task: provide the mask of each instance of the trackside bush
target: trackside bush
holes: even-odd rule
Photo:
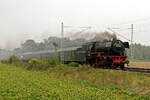
[[[40,60],[35,58],[34,58],[30,60],[29,63],[31,66],[38,66],[40,64]]]
[[[5,64],[9,64],[9,61],[7,60],[1,60],[0,62]]]
[[[9,59],[9,63],[11,64],[15,63],[19,61],[17,57],[15,56],[11,56]]]
[[[29,64],[28,68],[27,69],[40,68],[41,64],[39,63],[41,63],[39,59],[34,58],[32,59],[28,62]]]
[[[54,66],[61,64],[60,63],[59,59],[57,58],[51,58],[47,59],[49,65]]]
[[[39,59],[34,58],[29,61],[29,65],[27,69],[31,69],[40,70],[45,70],[51,67],[55,67],[60,64],[58,59],[53,58],[49,59],[43,59],[41,60]]]
[[[73,62],[72,62],[68,64],[69,66],[74,67],[79,67],[79,63]]]

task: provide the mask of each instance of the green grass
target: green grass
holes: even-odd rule
[[[57,78],[52,75],[52,72],[50,75],[50,70],[45,72],[41,72],[25,70],[25,69],[0,63],[0,100],[134,100],[145,99],[149,100],[149,97],[138,96],[137,94],[132,93],[119,89],[101,88],[89,81],[83,80],[74,81],[69,80],[66,78],[57,77]],[[63,68],[58,68],[54,69],[54,72],[58,72],[63,70]],[[89,69],[87,68],[82,68],[77,71],[81,72],[86,69],[87,70]],[[72,71],[77,69],[71,68],[67,71],[72,70]],[[65,70],[66,66],[64,69]],[[60,75],[62,74],[61,72]]]
[[[79,68],[63,66],[58,66],[54,68],[50,68],[47,72],[48,73],[52,76],[57,78],[61,78],[60,77],[65,79],[74,81],[78,81],[82,80],[91,82],[92,83],[96,85],[94,86],[99,88],[103,87],[111,89],[118,89],[125,90],[129,92],[133,92],[138,94],[141,95],[150,95],[150,77],[142,75],[142,74],[134,72],[122,71],[113,70],[105,69],[96,69],[86,66],[80,66]]]

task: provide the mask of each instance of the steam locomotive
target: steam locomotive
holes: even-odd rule
[[[54,50],[48,51],[50,50],[45,51],[33,52],[24,53],[21,57],[22,60],[27,61],[33,58],[39,58],[39,59],[55,57],[57,56],[61,62],[65,63],[66,64],[72,62],[77,62],[81,64],[88,64],[94,67],[102,67],[113,68],[117,68],[119,67],[123,69],[126,63],[128,66],[129,61],[127,59],[126,48],[129,48],[129,43],[127,42],[121,42],[123,41],[116,39],[111,40],[97,41],[85,43],[84,45],[76,47],[62,49]]]

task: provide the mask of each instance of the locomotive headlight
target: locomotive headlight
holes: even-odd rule
[[[116,47],[119,48],[122,46],[119,44],[117,44]]]
[[[104,59],[107,59],[107,57],[104,57]]]
[[[122,41],[118,40],[116,41],[114,41],[113,46],[113,51],[119,53],[123,51],[124,50],[124,46]]]
[[[115,44],[115,46],[119,48],[120,47],[122,47],[120,40],[119,42],[118,40]]]

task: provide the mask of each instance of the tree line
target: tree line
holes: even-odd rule
[[[133,47],[133,60],[150,60],[150,46],[148,46],[140,44],[135,43],[135,45],[134,43],[132,49]],[[131,58],[131,48],[127,50],[127,53],[129,57],[130,60]]]
[[[57,37],[49,37],[49,38],[42,40],[44,41],[39,42],[35,42],[35,41],[31,39],[27,40],[22,44],[21,43],[21,47],[17,48],[16,47],[13,51],[3,50],[5,49],[0,49],[0,60],[2,59],[6,59],[12,55],[17,55],[27,52],[41,51],[46,50],[52,50],[57,48],[57,49],[61,48],[61,40],[62,42],[61,38]],[[133,43],[133,59],[136,60],[150,60],[150,46],[147,46],[135,43],[134,45]],[[63,41],[63,48],[69,47],[80,46],[85,43],[88,41],[82,38],[74,40],[71,40],[67,38],[64,38]],[[131,58],[131,49],[127,49],[127,54],[129,57],[130,60]],[[97,39],[96,37],[95,39]],[[91,41],[93,41],[92,39]]]

